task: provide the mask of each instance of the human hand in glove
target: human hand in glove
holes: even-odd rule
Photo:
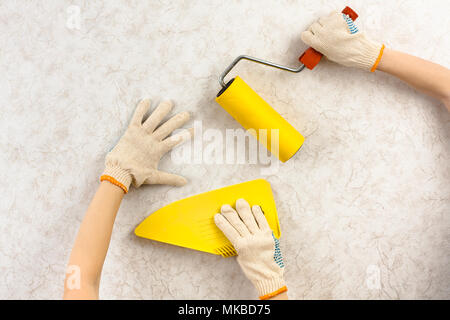
[[[344,66],[360,68],[369,71],[375,71],[381,59],[384,49],[384,45],[373,41],[367,38],[365,34],[357,29],[352,20],[348,15],[333,11],[330,15],[322,17],[311,25],[307,30],[301,33],[301,39],[310,46],[327,57],[328,59]]]
[[[100,179],[101,181],[106,180],[122,188],[126,194],[131,183],[136,187],[146,184],[164,184],[178,186],[184,185],[187,181],[184,177],[158,170],[158,165],[160,158],[178,144],[190,138],[192,130],[176,134],[168,137],[174,130],[180,127],[189,120],[190,117],[188,112],[179,113],[164,123],[160,125],[165,116],[170,112],[173,106],[172,102],[168,101],[162,102],[144,122],[143,117],[150,107],[150,100],[146,99],[139,103],[128,128],[118,143],[108,154],[105,161],[105,169]]]
[[[243,199],[236,200],[236,211],[228,204],[222,206],[221,213],[214,216],[214,219],[217,226],[231,242],[238,253],[237,260],[245,274],[253,284],[257,290],[261,299],[268,299],[281,294],[287,291],[284,279],[284,265],[279,245],[279,241],[275,237],[262,211],[260,206],[254,205],[251,209],[247,202]]]
[[[164,172],[158,170],[158,164],[161,157],[175,146],[191,136],[192,130],[168,136],[176,129],[180,127],[189,120],[189,114],[185,112],[179,113],[164,123],[160,125],[165,116],[172,110],[172,102],[162,102],[144,122],[144,115],[150,107],[150,100],[144,100],[139,103],[128,128],[118,143],[106,156],[105,169],[100,179],[102,181],[85,214],[70,256],[64,287],[64,299],[98,299],[101,274],[109,245],[115,219],[124,195],[128,190],[131,183],[137,187],[143,184],[158,184],[181,185],[187,183],[183,177]]]

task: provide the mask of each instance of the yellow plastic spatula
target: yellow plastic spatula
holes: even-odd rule
[[[229,204],[234,207],[237,199],[243,198],[251,205],[260,205],[275,236],[279,238],[281,233],[275,203],[270,185],[265,179],[258,179],[207,192],[174,202],[154,212],[141,223],[134,231],[137,236],[175,245],[228,257],[236,255],[236,251],[230,242],[216,226],[214,222],[214,214],[219,213],[222,204]]]

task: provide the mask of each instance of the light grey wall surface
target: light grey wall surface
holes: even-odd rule
[[[140,97],[151,97],[157,101],[170,98],[176,103],[175,112],[186,110],[206,128],[235,129],[241,127],[213,100],[219,89],[218,76],[237,55],[246,54],[294,66],[306,46],[300,39],[300,32],[321,15],[349,4],[360,14],[359,26],[375,41],[450,67],[449,1],[213,1],[1,1],[0,6],[0,193],[0,299],[61,299],[66,263],[83,215],[98,185],[105,155],[121,136]],[[190,181],[185,187],[147,186],[127,194],[117,217],[101,283],[101,297],[109,299],[256,299],[257,294],[234,260],[137,238],[133,233],[134,227],[153,211],[176,200],[202,192],[256,178],[266,178],[272,185],[282,229],[281,245],[286,263],[286,279],[291,299],[363,299],[450,298],[450,116],[442,104],[419,93],[398,80],[378,72],[374,74],[342,67],[324,60],[315,70],[292,74],[249,63],[239,64],[232,74],[238,74],[307,138],[302,150],[270,176],[261,175],[261,164],[174,164],[170,157],[164,158],[160,167],[185,176]]]

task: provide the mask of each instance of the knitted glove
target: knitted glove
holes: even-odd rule
[[[355,67],[374,72],[382,56],[384,48],[384,45],[369,40],[364,33],[358,31],[350,17],[342,13],[332,12],[329,16],[323,17],[313,24],[305,31],[301,33],[301,39],[307,44],[323,54],[330,60],[342,65],[350,67]]]
[[[221,209],[221,214],[215,214],[214,219],[217,226],[232,243],[238,254],[237,260],[245,274],[250,280],[259,292],[260,299],[267,299],[287,290],[283,276],[284,272],[284,266],[283,261],[279,247],[279,241],[274,236],[260,207],[256,205],[251,208],[247,202],[243,199],[236,200],[236,208],[237,212],[229,205],[223,205]]]
[[[108,154],[105,161],[105,169],[100,179],[101,181],[106,180],[122,188],[126,194],[131,183],[136,187],[146,184],[165,184],[177,186],[185,185],[186,179],[180,176],[160,171],[157,169],[160,158],[178,144],[190,138],[192,131],[182,132],[166,138],[170,134],[189,120],[189,113],[185,112],[179,113],[157,128],[157,127],[166,115],[171,111],[173,104],[168,101],[161,103],[147,119],[143,123],[143,117],[150,107],[150,100],[147,99],[140,102],[135,112],[128,128],[118,143]]]

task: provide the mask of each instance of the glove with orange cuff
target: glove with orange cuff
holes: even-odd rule
[[[342,13],[337,12],[333,12],[329,15],[321,18],[315,22],[305,31],[301,33],[301,40],[328,58],[328,59],[344,66],[360,68],[371,72],[375,71],[382,56],[384,49],[384,45],[373,41],[369,40],[364,33],[358,30],[350,17]]]
[[[287,290],[284,279],[284,265],[279,245],[279,241],[275,237],[260,207],[256,205],[251,208],[247,202],[243,199],[236,200],[236,211],[229,205],[223,205],[221,209],[221,213],[215,215],[214,219],[217,226],[231,242],[238,253],[237,260],[245,274],[256,288],[259,293],[260,299],[269,299]]]
[[[171,110],[173,105],[170,101],[162,102],[143,123],[144,116],[150,107],[150,100],[146,99],[139,103],[128,128],[118,143],[108,154],[105,161],[105,169],[100,179],[102,181],[106,180],[122,188],[125,193],[127,193],[131,183],[137,188],[143,184],[164,184],[178,186],[184,185],[187,182],[185,178],[174,174],[163,172],[158,170],[158,165],[160,158],[175,146],[191,137],[193,130],[187,130],[168,137],[174,130],[180,127],[190,119],[189,113],[183,112],[176,115],[163,124],[159,125],[164,118]]]

